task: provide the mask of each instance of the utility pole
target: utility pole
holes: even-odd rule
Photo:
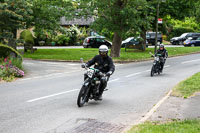
[[[155,46],[154,53],[156,54],[157,49],[158,35],[158,24],[159,10],[160,2],[158,2],[157,7],[156,14],[157,12],[156,19],[156,31],[155,42]]]
[[[156,36],[155,40],[156,38],[155,43],[155,47],[154,52],[156,55],[157,49],[158,35],[158,22],[159,14],[160,2],[166,2],[166,0],[158,0],[157,8],[156,13]]]

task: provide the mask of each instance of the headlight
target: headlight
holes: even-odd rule
[[[159,61],[159,57],[155,57],[155,60],[158,61]]]

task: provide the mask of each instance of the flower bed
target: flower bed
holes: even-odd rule
[[[22,60],[17,58],[11,57],[7,57],[5,58],[0,58],[0,81],[3,80],[7,81],[11,81],[14,80],[15,77],[23,77],[24,75],[24,71],[20,69],[22,69]]]

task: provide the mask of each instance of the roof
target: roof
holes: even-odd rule
[[[98,35],[96,36],[91,36],[88,38],[106,38],[103,36]]]
[[[66,20],[65,16],[64,18],[63,16],[61,19],[61,25],[64,26],[75,25],[84,26],[88,26],[92,23],[94,22],[94,18],[90,18],[86,19],[84,17],[78,18],[76,18],[72,20]]]

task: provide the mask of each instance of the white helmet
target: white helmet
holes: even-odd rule
[[[105,45],[101,45],[99,48],[99,52],[108,52],[108,47]]]
[[[105,45],[101,45],[99,48],[99,52],[100,56],[105,57],[108,55],[108,47]]]

